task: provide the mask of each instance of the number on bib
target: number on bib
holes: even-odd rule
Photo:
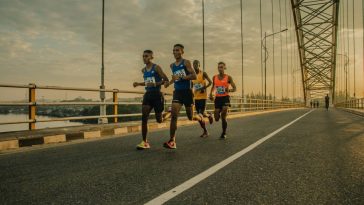
[[[194,89],[197,90],[201,90],[203,87],[204,86],[200,83],[196,83],[195,85],[194,83]]]
[[[186,76],[186,73],[184,69],[181,69],[176,71],[175,70],[174,75],[180,76],[179,77],[181,78]],[[177,79],[176,81],[178,81]]]
[[[222,95],[220,94],[225,94],[225,87],[223,86],[217,86],[216,89],[216,93]]]
[[[144,80],[145,83],[155,83],[155,78],[153,77],[146,77]]]

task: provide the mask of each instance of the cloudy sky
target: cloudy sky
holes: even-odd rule
[[[0,0],[0,83],[10,83],[23,84],[34,83],[42,85],[66,86],[96,88],[100,85],[101,49],[101,0]],[[173,62],[172,47],[175,43],[185,44],[185,58],[202,60],[202,29],[201,0],[106,0],[105,17],[105,87],[132,90],[132,81],[141,81],[140,70],[143,66],[141,56],[144,49],[152,49],[155,53],[155,63],[159,64],[170,75],[169,64]],[[241,93],[241,58],[240,35],[240,0],[205,0],[205,9],[206,71],[211,75],[217,73],[217,61],[225,61],[228,68],[227,72],[233,76]],[[282,43],[278,35],[275,40],[276,93],[278,97],[282,95],[280,71],[281,67],[281,57],[280,48],[282,44],[283,90],[283,95],[292,97],[293,85],[291,71],[299,68],[298,63],[291,11],[289,9],[289,0],[274,0],[274,31],[280,30],[280,14],[281,16],[281,28],[289,28],[288,32],[282,33]],[[260,48],[259,0],[244,0],[243,18],[244,30],[244,47],[245,93],[261,91]],[[357,92],[363,96],[363,54],[362,47],[363,43],[361,1],[356,0],[355,14],[356,50],[357,84]],[[78,96],[97,98],[98,94],[58,91],[49,92],[43,91],[37,94],[46,98],[69,99]],[[0,88],[0,101],[25,98],[26,91],[22,89],[8,89]],[[263,0],[263,32],[272,33],[271,23],[272,18],[270,1]],[[272,58],[272,38],[267,45],[271,56],[268,62],[268,92],[273,92]],[[295,96],[299,94],[299,72],[295,72],[296,84]],[[348,30],[342,31],[351,33],[351,16]],[[289,71],[287,88],[287,63]],[[281,1],[281,10],[278,6]],[[286,36],[288,42],[286,47]]]

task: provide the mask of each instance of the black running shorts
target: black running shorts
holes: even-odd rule
[[[199,99],[195,100],[195,108],[197,113],[200,114],[204,114],[206,107],[206,99]]]
[[[158,91],[148,91],[144,94],[143,101],[142,105],[147,105],[152,107],[153,110],[154,108],[155,113],[162,113],[164,109],[164,97],[162,92]]]
[[[215,108],[216,109],[221,109],[225,106],[231,107],[229,106],[231,106],[230,101],[230,96],[223,96],[221,97],[215,97],[215,102],[214,100]]]
[[[173,103],[178,103],[184,105],[186,107],[190,107],[194,104],[193,99],[193,93],[191,89],[188,89],[184,90],[175,90],[173,93]]]

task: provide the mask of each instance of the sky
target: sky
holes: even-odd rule
[[[101,52],[101,0],[0,0],[0,84],[30,84],[90,88],[98,88],[100,84]],[[202,25],[201,0],[106,0],[105,9],[105,88],[140,91],[144,88],[132,88],[133,81],[142,81],[142,76],[140,71],[143,66],[142,57],[143,50],[150,49],[154,51],[154,62],[160,65],[167,74],[172,75],[169,66],[173,61],[172,48],[175,43],[182,43],[185,47],[185,58],[191,60],[197,59],[202,61]],[[241,93],[241,77],[240,0],[205,0],[205,38],[206,72],[211,76],[217,74],[217,62],[224,61],[227,65],[227,73],[233,76],[238,87],[238,93]],[[276,76],[276,96],[302,96],[297,51],[296,37],[294,33],[292,14],[288,0],[274,0],[273,22],[275,31],[286,28],[289,30],[274,38],[275,50],[274,56]],[[259,0],[243,0],[244,69],[244,93],[257,93],[261,91]],[[355,27],[357,84],[357,97],[363,96],[363,38],[361,0],[354,0],[356,5],[354,9]],[[37,97],[52,99],[70,99],[80,96],[87,98],[97,98],[98,93],[62,91],[37,91]],[[0,101],[27,99],[25,89],[0,88]],[[273,50],[272,46],[273,38],[267,40],[269,54],[267,79],[268,93],[273,93]],[[263,32],[272,33],[271,1],[263,0]],[[349,28],[339,32],[339,35],[352,35],[352,17],[349,16]],[[283,93],[281,84],[281,75],[283,81]],[[351,10],[352,0],[348,2]],[[353,51],[349,56],[353,60]],[[291,69],[295,74],[292,78]],[[352,69],[354,63],[350,61]],[[281,10],[278,6],[281,1]]]

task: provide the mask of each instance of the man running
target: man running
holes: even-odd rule
[[[215,121],[219,121],[219,120],[221,116],[222,122],[222,133],[220,137],[222,139],[226,139],[227,137],[226,133],[227,125],[227,115],[228,107],[230,107],[230,98],[229,93],[231,92],[235,92],[236,90],[236,86],[231,76],[225,74],[226,64],[223,62],[219,62],[218,65],[218,70],[219,74],[214,76],[213,79],[213,85],[210,92],[210,99],[212,100],[214,99],[213,94],[214,90],[215,92],[215,98],[214,102],[215,106],[215,110],[214,115]],[[228,89],[231,84],[232,89]]]
[[[327,111],[329,108],[329,103],[330,99],[328,95],[328,93],[325,97],[325,106]]]
[[[200,63],[198,60],[194,60],[193,63],[193,67],[196,73],[196,80],[193,80],[194,94],[195,109],[197,114],[199,118],[208,117],[210,124],[214,123],[213,122],[213,119],[210,113],[205,113],[207,97],[207,94],[206,89],[213,83],[207,74],[207,73],[200,70]],[[208,133],[206,128],[205,123],[200,123],[203,121],[199,121],[201,126],[202,127],[204,131],[201,137],[208,137]],[[206,81],[208,82],[206,85]],[[197,116],[194,117],[197,118]]]
[[[164,108],[164,99],[163,94],[161,91],[161,85],[165,84],[166,87],[168,83],[168,78],[163,71],[160,66],[155,64],[152,62],[153,56],[153,52],[150,50],[145,50],[143,53],[143,60],[146,66],[142,70],[144,82],[134,82],[133,85],[134,87],[141,86],[145,86],[146,92],[143,97],[142,108],[142,139],[143,139],[141,143],[137,145],[137,149],[149,149],[150,145],[147,139],[148,125],[147,125],[150,112],[154,109],[157,122],[161,123],[163,120],[162,112]]]
[[[173,74],[170,82],[168,83],[170,84],[174,83],[174,88],[172,104],[172,109],[170,127],[170,140],[164,143],[164,147],[171,149],[176,149],[176,139],[177,121],[179,113],[183,104],[185,107],[186,113],[189,120],[193,120],[193,93],[191,87],[191,80],[196,80],[196,74],[189,60],[183,59],[184,50],[184,46],[181,44],[175,44],[173,47],[173,54],[175,58],[175,62],[170,65]],[[201,124],[205,124],[202,118],[197,117],[197,119]]]

